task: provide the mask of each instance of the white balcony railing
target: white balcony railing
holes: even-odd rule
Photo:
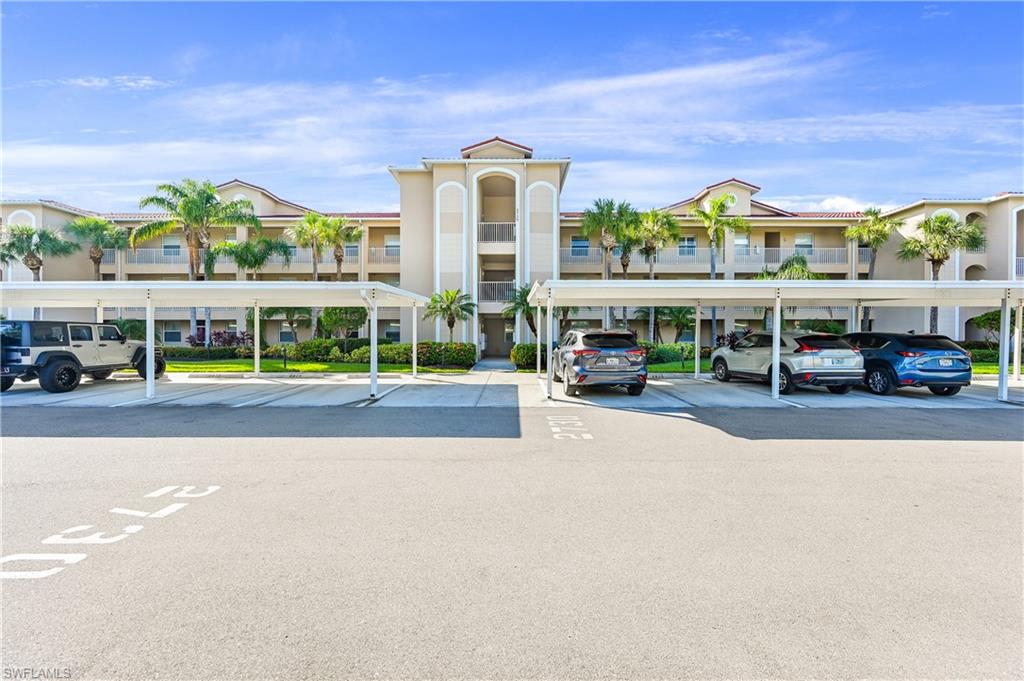
[[[126,253],[126,262],[129,264],[152,265],[157,264],[173,264],[188,265],[189,261],[188,248],[171,249],[157,248],[141,248],[139,249],[129,249]]]
[[[859,264],[869,264],[871,257],[871,248],[865,247],[858,247],[858,260]]]
[[[846,264],[848,260],[848,250],[844,247],[832,248],[765,248],[763,264],[770,266],[778,265],[794,255],[803,255],[809,264],[825,264],[829,265]]]
[[[103,256],[100,264],[116,264],[116,249],[103,249]]]
[[[1015,262],[1015,278],[1024,278],[1024,257],[1016,257]]]
[[[585,248],[577,247],[575,248],[560,248],[560,262],[563,264],[600,264],[602,260],[601,248],[589,247]]]
[[[345,258],[344,263],[347,264],[351,262],[358,262],[359,254],[359,244],[346,244],[345,249]],[[319,264],[324,265],[335,265],[334,248],[326,248],[321,254]]]
[[[515,241],[516,222],[479,222],[479,241],[482,243],[506,243]]]
[[[499,282],[489,281],[480,281],[478,299],[483,302],[501,302],[509,300],[515,291],[516,285],[514,281],[503,281]]]
[[[700,265],[711,265],[711,248],[683,247],[676,246],[658,250],[655,260],[657,264]],[[718,262],[722,262],[723,256],[721,249],[718,249],[717,258]],[[647,258],[641,256],[639,259],[646,265]]]
[[[386,246],[382,247],[372,247],[368,248],[368,258],[367,262],[370,264],[391,264],[396,265],[400,264],[400,259],[401,251],[400,246]]]

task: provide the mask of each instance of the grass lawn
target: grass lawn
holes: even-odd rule
[[[289,360],[287,370],[281,359],[261,359],[261,371],[270,373],[275,372],[356,373],[368,373],[370,364],[328,362],[314,362]],[[181,360],[169,359],[167,363],[167,373],[177,373],[254,372],[253,359],[203,360]],[[377,370],[382,373],[411,373],[411,364],[390,364],[380,363]],[[465,373],[467,369],[427,367],[420,366],[419,371],[426,373]]]

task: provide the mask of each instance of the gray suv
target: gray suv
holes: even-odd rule
[[[0,324],[0,392],[9,390],[16,378],[26,382],[38,378],[41,388],[52,393],[61,393],[75,390],[84,374],[96,380],[107,379],[116,369],[134,369],[144,378],[146,368],[145,343],[128,340],[115,325],[83,322],[2,320]],[[154,373],[157,378],[163,374],[165,365],[161,349],[156,347],[154,355]]]
[[[563,338],[555,350],[553,365],[554,379],[562,383],[565,395],[575,396],[582,387],[597,385],[626,387],[628,395],[639,396],[646,386],[647,375],[646,352],[637,342],[635,334],[624,330],[570,330]]]

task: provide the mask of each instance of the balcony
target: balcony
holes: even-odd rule
[[[368,256],[367,263],[373,265],[400,265],[400,246],[385,246],[383,247],[370,247],[368,250]]]
[[[116,249],[103,249],[103,256],[101,262],[102,265],[111,265],[116,264],[116,256],[117,252]]]
[[[184,248],[176,249],[144,248],[127,250],[126,255],[126,262],[130,265],[183,265],[187,266],[189,262],[188,250]]]
[[[479,227],[478,238],[480,243],[514,243],[516,236],[516,222],[480,222]]]
[[[512,296],[516,288],[515,282],[511,281],[481,281],[479,283],[478,300],[481,302],[504,302],[509,300]]]
[[[359,244],[346,244],[344,251],[345,259],[342,266],[346,265],[351,261],[358,262],[359,256]],[[336,261],[334,255],[334,248],[326,248],[321,254],[319,265],[335,265]]]
[[[1015,278],[1024,279],[1024,257],[1016,257],[1015,262]]]
[[[769,266],[775,266],[779,265],[789,258],[798,255],[804,256],[809,264],[826,265],[845,265],[848,261],[848,251],[846,247],[830,248],[765,248],[763,254],[763,264]]]

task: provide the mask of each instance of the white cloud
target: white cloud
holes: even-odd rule
[[[887,210],[897,207],[897,203],[882,203],[867,201],[849,196],[837,195],[799,195],[797,196],[782,196],[762,198],[757,198],[763,202],[786,210],[800,212],[849,212],[860,211],[872,206]]]
[[[141,91],[161,89],[173,86],[175,81],[163,80],[147,75],[117,75],[106,77],[91,75],[59,79],[43,79],[33,81],[29,84],[41,87],[51,87],[60,86],[92,90],[100,90],[113,89],[123,91]]]

